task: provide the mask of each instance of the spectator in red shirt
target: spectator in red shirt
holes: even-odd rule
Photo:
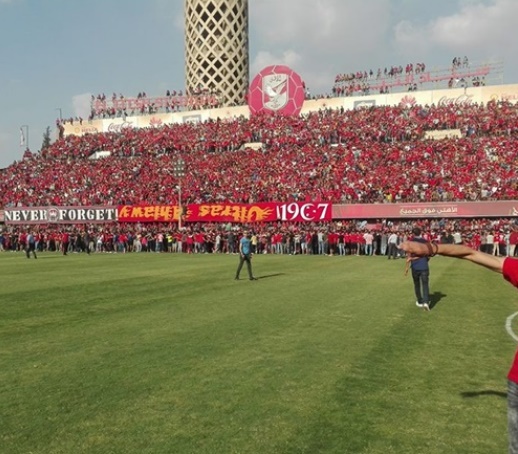
[[[201,231],[197,231],[194,235],[194,253],[201,253],[205,252],[205,240],[204,235]]]
[[[70,238],[69,234],[65,230],[61,236],[61,240],[63,255],[67,255],[68,250],[69,246]]]
[[[336,254],[338,245],[338,235],[335,231],[331,230],[328,234],[328,247],[329,255],[332,256]]]

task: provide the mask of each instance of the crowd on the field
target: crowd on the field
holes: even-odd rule
[[[465,244],[488,253],[503,256],[515,256],[518,240],[518,225],[513,218],[500,219],[461,219],[451,220],[443,219],[400,221],[379,220],[371,223],[348,220],[315,224],[277,223],[241,225],[223,224],[196,224],[180,230],[176,225],[155,224],[145,225],[132,224],[107,226],[72,226],[52,227],[46,226],[14,227],[0,233],[0,251],[20,252],[26,250],[28,234],[33,235],[36,241],[36,252],[78,253],[138,253],[142,252],[199,254],[206,253],[237,254],[240,237],[244,229],[251,229],[253,252],[259,254],[317,255],[343,256],[350,255],[399,257],[398,245],[411,237],[413,228],[417,226],[423,230],[425,239],[440,243]]]
[[[243,203],[305,201],[327,201],[337,204],[436,201],[508,200],[518,198],[518,106],[510,103],[492,103],[485,105],[409,106],[364,108],[349,111],[327,109],[300,117],[266,115],[222,121],[210,121],[197,124],[178,124],[146,129],[127,129],[117,132],[71,136],[58,140],[40,153],[29,154],[3,171],[0,180],[0,207],[144,204],[176,204],[179,200],[177,186],[181,183],[183,204],[217,202]],[[458,129],[463,137],[436,141],[423,139],[428,131]],[[185,175],[181,181],[175,176],[174,167],[179,158],[185,162]],[[245,143],[262,142],[261,149],[242,149]],[[98,151],[110,152],[110,156],[100,159],[89,159]]]

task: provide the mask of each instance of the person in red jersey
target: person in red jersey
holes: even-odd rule
[[[69,246],[70,238],[69,233],[66,231],[64,231],[61,236],[61,240],[63,255],[67,255],[68,250]]]
[[[402,243],[399,247],[408,254],[415,256],[430,257],[439,255],[464,259],[487,268],[503,275],[504,279],[511,283],[514,287],[518,288],[518,260],[510,257],[502,257],[478,251],[462,245],[426,243],[421,243],[409,241]],[[517,350],[512,365],[507,377],[508,381],[508,422],[509,454],[518,454],[518,352]]]

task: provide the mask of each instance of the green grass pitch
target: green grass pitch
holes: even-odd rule
[[[436,306],[428,313],[416,308],[411,277],[404,277],[404,261],[376,257],[278,256],[264,255],[253,257],[254,272],[260,280],[249,282],[244,267],[241,281],[233,281],[238,257],[226,255],[122,254],[40,254],[38,260],[27,260],[22,253],[0,253],[0,452],[10,454],[150,453],[381,454],[506,453],[506,376],[517,344],[505,330],[506,319],[518,309],[518,292],[497,274],[459,260],[437,257],[431,261],[431,290]]]

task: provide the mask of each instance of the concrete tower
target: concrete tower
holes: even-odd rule
[[[249,80],[248,25],[248,0],[184,0],[185,32],[185,66],[186,88],[189,94],[195,93],[197,89],[206,89],[217,92],[225,105],[242,105],[248,88]]]

